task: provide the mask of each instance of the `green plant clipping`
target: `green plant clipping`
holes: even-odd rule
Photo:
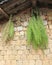
[[[40,16],[37,16],[37,20],[34,15],[30,18],[29,23],[27,30],[27,42],[31,44],[32,44],[34,49],[40,49],[38,48],[42,49],[42,50],[47,48],[48,42],[48,37],[46,33],[46,29],[45,29],[44,25]]]
[[[10,18],[8,22],[6,24],[2,31],[2,37],[3,43],[6,42],[7,42],[11,39],[13,38],[14,34],[14,23],[12,21],[12,16],[10,16]]]

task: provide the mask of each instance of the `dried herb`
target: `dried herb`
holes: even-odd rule
[[[8,42],[8,40],[12,39],[14,35],[14,25],[12,21],[12,17],[10,17],[9,21],[8,21],[2,31],[2,39],[3,43],[6,42]]]

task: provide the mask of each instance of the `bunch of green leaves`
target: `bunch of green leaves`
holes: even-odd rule
[[[46,30],[44,26],[43,21],[40,16],[37,16],[37,19],[34,15],[30,18],[29,23],[27,30],[27,39],[28,43],[32,44],[33,46],[33,48],[38,49],[39,48],[43,49],[47,48],[48,42],[48,38],[46,32]]]
[[[2,39],[3,43],[6,42],[7,42],[11,39],[13,38],[14,34],[14,23],[12,21],[12,17],[11,15],[9,20],[4,27],[2,31]]]

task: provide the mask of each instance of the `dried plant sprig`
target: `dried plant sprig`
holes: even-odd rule
[[[12,21],[12,17],[11,15],[9,20],[6,24],[2,31],[2,39],[3,43],[6,42],[12,38],[13,38],[14,34],[14,25]]]

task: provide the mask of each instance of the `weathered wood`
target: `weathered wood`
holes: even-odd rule
[[[8,7],[15,3],[16,2],[18,4],[22,3],[27,0],[9,0],[8,2],[1,5],[2,8],[7,8]],[[7,6],[7,7],[6,7],[6,6]]]
[[[18,13],[19,11],[24,9],[30,7],[31,3],[30,4],[30,0],[25,0],[21,1],[23,0],[17,0],[19,1],[15,0],[16,1],[13,0],[12,4],[10,4],[12,3],[8,4],[9,3],[5,4],[5,7],[3,8],[5,12],[6,10],[7,14],[10,14],[8,15]],[[8,6],[6,7],[7,4]]]
[[[30,1],[28,0],[22,0],[24,1],[20,0],[11,0],[13,1],[10,0],[9,2],[5,3],[2,5],[0,5],[2,12],[2,14],[1,15],[7,17],[9,17],[8,14],[11,15],[9,14],[14,14],[18,12],[20,10],[22,10],[30,6]],[[3,9],[3,10],[2,11],[2,9]],[[0,16],[0,17],[1,17],[2,16]]]
[[[6,17],[7,19],[9,17],[7,13],[1,8],[0,9],[0,13],[2,18],[2,15]]]
[[[6,13],[10,14],[17,13],[18,13],[18,12],[27,8],[30,7],[30,1],[27,1],[25,2],[20,5],[16,7],[15,7]]]
[[[20,5],[25,3],[26,1],[19,2],[21,1],[19,0],[20,1],[16,1],[4,8],[5,11],[9,11],[15,8],[16,7],[20,6]]]
[[[0,5],[2,11],[2,13],[0,14],[0,19],[2,17],[5,16],[5,17],[8,17],[8,15],[10,15],[10,14],[16,14],[16,13],[19,13],[19,11],[21,11],[29,7],[34,6],[35,8],[36,4],[37,4],[37,1],[39,1],[41,4],[43,1],[44,3],[48,3],[48,6],[50,2],[52,3],[52,0],[46,0],[44,1],[44,0],[9,0],[8,2],[6,2],[4,4]],[[46,2],[47,1],[47,2]],[[0,12],[1,12],[1,11]]]

